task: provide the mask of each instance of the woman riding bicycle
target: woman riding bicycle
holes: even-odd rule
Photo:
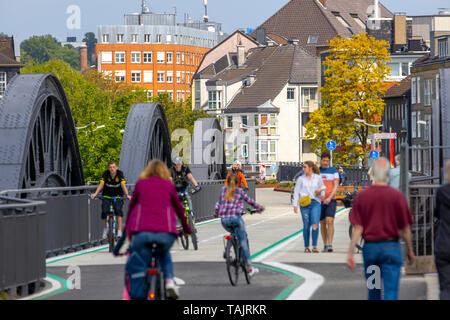
[[[158,243],[161,248],[159,259],[166,283],[166,288],[168,296],[175,299],[179,296],[173,278],[173,266],[171,256],[169,251],[177,237],[176,215],[181,222],[184,232],[188,234],[192,232],[191,228],[187,223],[184,208],[179,198],[174,185],[171,181],[171,175],[165,163],[159,160],[152,160],[141,174],[138,181],[135,186],[132,198],[129,205],[125,229],[127,235],[132,242],[131,247],[132,252],[137,252],[145,262],[150,263],[151,259],[151,250],[146,246],[150,243]]]
[[[227,179],[227,187],[223,187],[219,202],[216,203],[215,208],[216,215],[221,218],[221,222],[224,229],[231,233],[235,230],[245,257],[249,274],[249,275],[253,275],[258,272],[257,268],[251,266],[250,252],[248,244],[247,234],[245,228],[245,224],[241,216],[243,212],[244,201],[245,201],[254,207],[259,212],[261,212],[266,208],[258,204],[246,194],[244,190],[238,187],[239,180],[237,174],[230,174]]]

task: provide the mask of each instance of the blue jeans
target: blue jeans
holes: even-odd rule
[[[309,245],[312,225],[316,225],[318,229],[312,230],[312,244],[316,248],[319,234],[319,228],[321,213],[321,203],[315,200],[311,200],[311,204],[305,207],[299,207],[302,215],[303,225],[303,236],[306,249]]]
[[[152,258],[152,253],[150,249],[145,245],[154,242],[159,244],[157,252],[159,264],[164,275],[164,279],[173,279],[173,265],[170,253],[170,249],[176,239],[176,235],[169,233],[141,232],[136,234],[133,238],[131,246],[132,251],[136,251],[149,266]]]
[[[231,233],[235,232],[239,242],[240,246],[244,253],[244,255],[247,265],[251,263],[250,252],[248,244],[247,234],[245,228],[245,224],[241,216],[234,216],[236,217],[226,218],[222,219],[221,222],[224,229]]]
[[[384,300],[397,300],[400,280],[402,261],[402,252],[400,243],[396,242],[374,242],[370,243],[365,243],[363,249],[363,255],[365,275],[368,287],[368,300],[381,300],[381,287],[373,286],[373,288],[369,288],[369,285],[378,283],[381,286],[381,280],[383,284],[384,294]],[[382,279],[377,279],[375,269],[380,271],[379,275]],[[376,268],[367,269],[372,266],[375,266],[379,268]]]

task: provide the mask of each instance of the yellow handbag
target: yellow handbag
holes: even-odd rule
[[[309,195],[302,197],[299,199],[299,203],[301,207],[305,207],[311,204],[311,199]]]

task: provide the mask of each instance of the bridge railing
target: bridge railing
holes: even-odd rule
[[[102,239],[103,223],[101,219],[101,200],[91,200],[90,194],[96,191],[97,186],[82,186],[77,187],[42,188],[28,189],[5,190],[0,192],[0,196],[6,196],[36,200],[45,201],[43,205],[46,216],[44,221],[45,227],[42,233],[45,240],[45,255],[48,257],[72,252],[107,243]],[[224,180],[210,181],[198,181],[203,190],[193,195],[192,199],[197,221],[204,221],[214,218],[214,207],[219,198],[221,189],[224,184]],[[255,180],[248,180],[249,188],[248,195],[255,198]],[[125,201],[123,208],[124,215],[126,216],[129,201]],[[130,192],[134,189],[134,184],[127,185]]]
[[[12,197],[0,196],[0,292],[7,290],[16,290],[15,294],[27,294],[32,293],[39,288],[40,279],[44,278],[46,273],[45,260],[45,202],[14,198]]]

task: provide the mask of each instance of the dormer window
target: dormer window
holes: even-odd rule
[[[306,43],[311,44],[317,44],[318,40],[318,35],[309,35],[308,40],[308,42]]]
[[[446,57],[449,56],[450,52],[449,51],[449,37],[447,37],[438,40],[438,54],[440,58]]]

